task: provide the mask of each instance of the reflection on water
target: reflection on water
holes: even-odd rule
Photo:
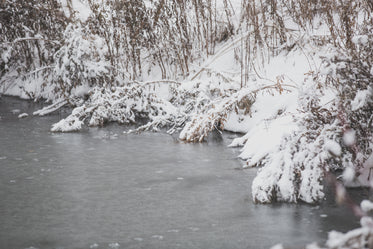
[[[226,147],[233,135],[225,135],[224,140],[205,144],[185,144],[176,142],[171,136],[160,133],[146,133],[139,135],[122,135],[123,127],[114,124],[104,128],[91,128],[79,133],[55,134],[49,132],[52,123],[58,121],[65,113],[44,117],[29,117],[20,120],[11,111],[15,109],[31,114],[34,109],[41,107],[36,104],[3,96],[0,100],[0,217],[0,248],[62,248],[76,249],[85,248],[268,248],[280,242],[291,248],[297,248],[314,241],[323,242],[331,229],[345,231],[358,226],[358,221],[347,209],[336,206],[331,199],[317,206],[284,204],[264,205],[254,205],[251,200],[250,188],[257,169],[237,170],[242,162],[234,158],[239,152]]]

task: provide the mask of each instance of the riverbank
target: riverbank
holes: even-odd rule
[[[8,22],[2,21],[0,50],[1,92],[37,100],[44,99],[51,102],[51,106],[32,114],[43,116],[66,105],[74,107],[72,114],[51,126],[54,132],[78,131],[88,126],[102,126],[111,122],[138,124],[133,132],[167,128],[169,133],[180,132],[179,140],[193,143],[204,141],[210,132],[224,130],[245,132],[244,136],[233,141],[231,146],[242,146],[240,157],[245,160],[245,167],[259,167],[258,175],[252,185],[252,198],[255,203],[288,202],[316,203],[324,199],[324,180],[331,171],[343,170],[341,181],[346,186],[370,186],[372,134],[371,128],[373,97],[371,85],[372,72],[371,5],[364,0],[358,3],[327,1],[319,4],[300,1],[228,1],[200,4],[195,1],[186,2],[170,1],[131,1],[125,3],[75,0],[51,2],[35,5],[30,2],[17,1],[1,4],[2,12],[14,18]],[[46,18],[34,20],[39,25],[32,24],[33,13],[40,13]],[[22,15],[11,15],[26,8]],[[148,120],[146,124],[139,124],[138,120]],[[23,37],[13,37],[19,33]]]

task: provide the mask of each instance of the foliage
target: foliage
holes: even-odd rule
[[[6,87],[5,83],[11,84],[16,77],[20,77],[24,80],[41,75],[42,78],[47,78],[51,71],[51,67],[54,63],[54,53],[62,46],[61,42],[64,30],[68,21],[62,10],[58,0],[37,1],[33,0],[28,1],[10,0],[0,2],[0,75],[1,79],[0,83]],[[39,96],[32,95],[36,98]]]
[[[54,89],[55,93],[63,98],[68,100],[76,94],[74,90],[82,86],[86,88],[97,86],[102,87],[110,86],[114,82],[114,78],[112,74],[110,74],[110,63],[107,58],[107,50],[101,37],[92,34],[79,23],[75,24],[69,24],[64,33],[64,44],[56,53],[54,57],[56,62],[53,70],[52,83],[55,87]]]
[[[371,186],[369,181],[371,164],[367,161],[372,152],[372,92],[371,83],[373,79],[372,68],[372,18],[369,12],[371,8],[368,2],[362,1],[358,3],[347,1],[292,1],[285,3],[294,21],[309,34],[314,45],[327,47],[330,51],[323,56],[322,70],[318,72],[311,72],[306,81],[312,81],[313,87],[299,96],[299,112],[293,117],[299,128],[291,134],[283,138],[281,145],[276,153],[267,155],[262,159],[264,164],[253,183],[253,198],[255,202],[265,203],[276,201],[296,202],[300,200],[311,203],[319,201],[324,197],[323,190],[324,178],[329,171],[339,169],[353,169],[355,183]],[[330,40],[313,35],[309,27],[313,25],[318,18],[324,20],[330,32]],[[335,97],[328,102],[322,101],[331,90]],[[344,179],[349,185],[353,179]],[[345,136],[354,136],[349,139]]]
[[[217,42],[232,35],[232,27],[227,18],[226,11],[218,10],[212,1],[198,0],[180,1],[162,0],[149,2],[141,0],[133,1],[121,1],[115,0],[105,1],[87,0],[90,11],[90,17],[86,20],[81,20],[75,13],[71,1],[67,1],[67,6],[62,7],[58,0],[49,0],[42,3],[34,1],[5,0],[0,6],[0,24],[1,28],[0,49],[1,58],[0,65],[2,79],[4,87],[13,86],[13,80],[22,77],[27,81],[33,77],[42,75],[46,85],[53,83],[56,96],[65,98],[74,93],[74,89],[80,86],[103,86],[141,79],[153,70],[159,70],[162,78],[175,79],[180,77],[184,78],[188,76],[190,71],[190,63],[204,55],[213,53]],[[37,93],[28,93],[30,97],[38,98]],[[227,0],[224,0],[225,6],[229,7]]]
[[[163,127],[170,123],[173,123],[184,116],[179,113],[177,109],[168,102],[157,97],[155,93],[149,91],[149,85],[133,82],[121,87],[102,88],[98,87],[93,88],[89,93],[90,97],[83,105],[75,108],[70,116],[53,125],[52,131],[76,131],[82,129],[85,120],[88,119],[89,126],[102,126],[108,122],[117,122],[122,124],[135,123],[140,119],[146,118],[150,120],[147,129],[152,128],[155,130],[159,127]]]

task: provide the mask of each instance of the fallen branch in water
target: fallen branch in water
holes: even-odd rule
[[[57,102],[56,102],[51,105],[45,107],[40,110],[33,112],[33,115],[44,116],[49,114],[58,110],[67,104],[69,102],[66,100],[61,100]]]

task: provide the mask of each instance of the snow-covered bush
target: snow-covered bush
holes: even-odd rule
[[[179,138],[188,142],[202,142],[209,135],[211,131],[216,130],[223,130],[225,122],[229,113],[237,110],[239,106],[242,106],[242,109],[250,110],[250,105],[254,102],[255,94],[251,92],[244,89],[228,97],[226,96],[214,99],[209,101],[208,105],[205,105],[201,111],[193,114],[191,119],[185,126],[181,132]]]
[[[232,89],[223,91],[221,89],[217,89],[216,86],[209,89],[210,97],[204,100],[205,104],[201,105],[196,105],[200,107],[198,109],[191,113],[190,118],[181,131],[179,138],[182,140],[189,142],[201,142],[214,130],[224,130],[224,125],[227,121],[229,115],[233,113],[244,115],[250,115],[252,105],[256,99],[256,95],[261,92],[270,90],[277,91],[284,91],[281,85],[275,84],[277,85],[269,85],[257,89],[249,88],[244,88],[237,90]],[[219,92],[218,96],[214,96],[215,92]]]
[[[76,2],[51,0],[41,2],[33,1],[4,0],[0,3],[0,55],[0,75],[3,87],[2,92],[17,84],[27,90],[32,89],[21,82],[14,82],[15,77],[27,80],[39,81],[37,90],[54,82],[56,97],[51,99],[68,98],[75,93],[74,89],[78,86],[95,86],[114,85],[118,82],[138,80],[149,74],[158,78],[186,78],[191,71],[191,62],[206,55],[213,54],[218,41],[226,40],[234,33],[231,19],[231,6],[227,0],[223,1],[225,8],[221,8],[211,1],[177,1],[171,0],[149,1],[140,0],[132,1],[122,1],[114,0],[106,1],[88,0],[81,2],[79,6],[88,9],[82,19],[81,9],[74,9]],[[30,98],[37,98],[47,96],[39,93],[28,92]]]
[[[362,184],[367,184],[372,186],[369,180],[371,178],[369,169],[373,166],[371,163],[366,163],[368,158],[372,155],[373,137],[372,123],[373,117],[373,90],[372,86],[373,78],[372,70],[373,64],[373,53],[372,49],[373,43],[373,26],[369,24],[370,35],[357,35],[352,38],[353,44],[351,48],[335,51],[334,56],[327,58],[326,61],[329,69],[327,73],[329,79],[338,93],[338,118],[340,122],[339,126],[342,131],[342,135],[344,139],[341,144],[344,148],[343,152],[347,156],[343,163],[345,167],[352,166],[355,170],[356,175]],[[353,134],[352,138],[348,139],[349,134]]]
[[[122,1],[112,0],[103,2],[101,1],[89,0],[88,3],[92,13],[88,19],[86,24],[90,33],[99,37],[103,40],[106,52],[106,57],[111,64],[110,72],[115,75],[122,74],[122,78],[125,77],[135,80],[142,76],[142,68],[143,64],[142,57],[143,50],[148,41],[146,40],[149,35],[150,29],[149,20],[150,16],[148,15],[146,6],[144,1],[134,0],[136,1]]]
[[[323,179],[327,171],[334,167],[338,167],[335,161],[335,157],[341,154],[338,142],[338,135],[342,133],[337,124],[338,122],[328,109],[324,108],[320,108],[318,98],[314,91],[311,96],[301,96],[308,99],[306,106],[300,106],[300,113],[293,116],[298,127],[283,138],[281,143],[277,151],[270,155],[266,155],[265,163],[264,167],[260,169],[257,176],[253,182],[252,189],[253,198],[255,202],[265,203],[276,201],[296,202],[299,200],[310,203],[318,201],[324,197],[323,190]]]
[[[354,209],[359,210],[361,218],[360,219],[360,223],[361,227],[352,230],[345,233],[334,231],[329,232],[327,242],[326,240],[325,246],[320,247],[316,242],[307,246],[306,245],[306,249],[359,249],[368,249],[373,248],[373,219],[369,216],[373,208],[373,203],[367,200],[363,200],[358,207],[355,203]]]
[[[99,86],[102,87],[110,86],[115,83],[115,79],[110,73],[110,63],[107,58],[108,54],[103,38],[92,34],[79,23],[68,25],[64,34],[64,45],[59,49],[55,55],[56,62],[54,67],[52,80],[55,87],[54,91],[57,95],[66,99],[70,99],[76,95],[80,95],[79,89],[89,89],[89,87]]]
[[[105,40],[111,63],[113,67],[118,67],[130,75],[131,80],[141,80],[144,74],[149,73],[155,66],[160,72],[162,79],[169,78],[187,77],[190,70],[190,64],[193,60],[201,58],[204,54],[213,54],[218,39],[225,34],[226,38],[232,35],[232,27],[228,25],[227,15],[210,1],[197,1],[193,0],[183,1],[166,0],[152,1],[137,0],[133,1],[122,1],[112,0],[103,2],[90,0],[89,5],[92,11],[92,15],[88,21],[91,32],[100,36]],[[224,0],[224,2],[228,9],[228,2]],[[222,20],[217,22],[217,18]]]
[[[254,133],[261,130],[254,129],[242,138],[232,143],[239,145],[246,144],[240,157],[248,160],[248,165],[262,165],[252,185],[253,201],[263,203],[277,201],[296,202],[300,200],[311,203],[321,200],[324,196],[323,191],[324,177],[330,171],[337,169],[353,170],[353,174],[350,180],[357,176],[360,183],[371,184],[367,179],[371,179],[370,170],[372,166],[368,159],[372,152],[372,89],[371,85],[372,79],[371,69],[372,65],[372,18],[369,13],[372,6],[363,1],[358,4],[347,1],[336,2],[332,1],[318,2],[290,1],[286,6],[293,19],[304,31],[308,42],[323,49],[322,59],[321,70],[310,72],[299,91],[297,110],[292,113],[293,122],[297,127],[285,133],[276,149],[268,149],[258,155],[247,152],[256,141]],[[330,30],[329,40],[312,33],[310,29],[311,25],[320,26],[321,20],[325,20]],[[280,120],[282,114],[274,119]],[[328,21],[329,16],[335,17]],[[275,130],[271,125],[269,129]]]
[[[138,129],[143,130],[151,129],[156,130],[160,127],[169,126],[179,122],[177,121],[185,116],[168,101],[160,98],[151,91],[149,85],[134,82],[122,87],[101,88],[97,87],[93,88],[89,94],[89,99],[81,106],[75,108],[70,116],[53,125],[52,131],[58,131],[65,132],[81,130],[85,120],[89,126],[101,126],[108,122],[117,122],[121,124],[135,123],[140,119],[147,119],[148,123]]]
[[[60,48],[63,33],[67,23],[67,19],[62,11],[59,1],[55,0],[38,1],[36,0],[25,1],[19,0],[8,0],[0,2],[0,86],[4,92],[18,81],[24,82],[25,90],[30,98],[40,98],[39,94],[34,92],[32,88],[27,89],[27,83],[34,83],[34,81],[39,81],[37,90],[42,91],[45,86],[50,82],[50,75],[54,61],[53,55]]]

